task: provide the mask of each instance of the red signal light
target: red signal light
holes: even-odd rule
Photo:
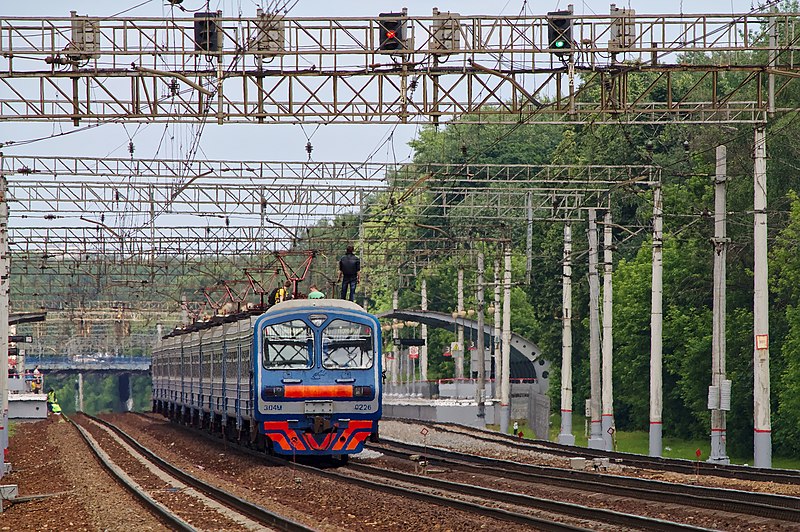
[[[386,34],[387,39],[392,39],[396,38],[396,33],[395,31],[389,30]]]

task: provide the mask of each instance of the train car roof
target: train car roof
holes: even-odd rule
[[[195,322],[185,327],[176,329],[161,338],[165,339],[171,337],[183,335],[193,332],[208,329],[227,323],[248,319],[253,316],[269,315],[273,313],[312,308],[329,308],[362,312],[366,312],[364,308],[357,304],[348,300],[332,298],[323,298],[321,299],[294,299],[275,304],[265,311],[254,309],[246,312],[224,316],[215,316],[207,321]]]
[[[322,298],[320,299],[294,299],[278,303],[270,307],[264,314],[268,315],[274,312],[287,311],[312,307],[313,308],[333,308],[345,310],[352,310],[362,312],[366,312],[364,308],[357,304],[348,300],[332,298]]]

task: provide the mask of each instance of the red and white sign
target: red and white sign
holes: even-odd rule
[[[756,345],[756,349],[760,350],[764,350],[769,348],[769,334],[760,334],[756,336],[755,341]]]
[[[412,359],[418,359],[419,357],[419,347],[417,346],[410,346],[409,349],[409,358]]]
[[[444,357],[452,357],[452,353],[449,351],[445,351],[443,354]]]

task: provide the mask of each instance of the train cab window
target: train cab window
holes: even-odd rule
[[[367,325],[336,319],[331,321],[322,332],[322,366],[327,369],[364,369],[371,368],[373,364],[373,348],[374,340],[371,328]]]
[[[292,320],[282,323],[269,325],[264,328],[263,343],[263,366],[268,369],[306,369],[312,366],[314,347],[314,336],[313,331],[307,323],[301,320]]]

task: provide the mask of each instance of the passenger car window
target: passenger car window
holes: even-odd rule
[[[330,322],[322,332],[322,366],[327,369],[366,369],[373,366],[373,346],[374,340],[371,327],[362,324],[339,319],[335,319]]]
[[[293,320],[285,322],[266,326],[263,332],[263,366],[268,369],[303,369],[312,367],[314,344],[313,330],[303,320]]]

